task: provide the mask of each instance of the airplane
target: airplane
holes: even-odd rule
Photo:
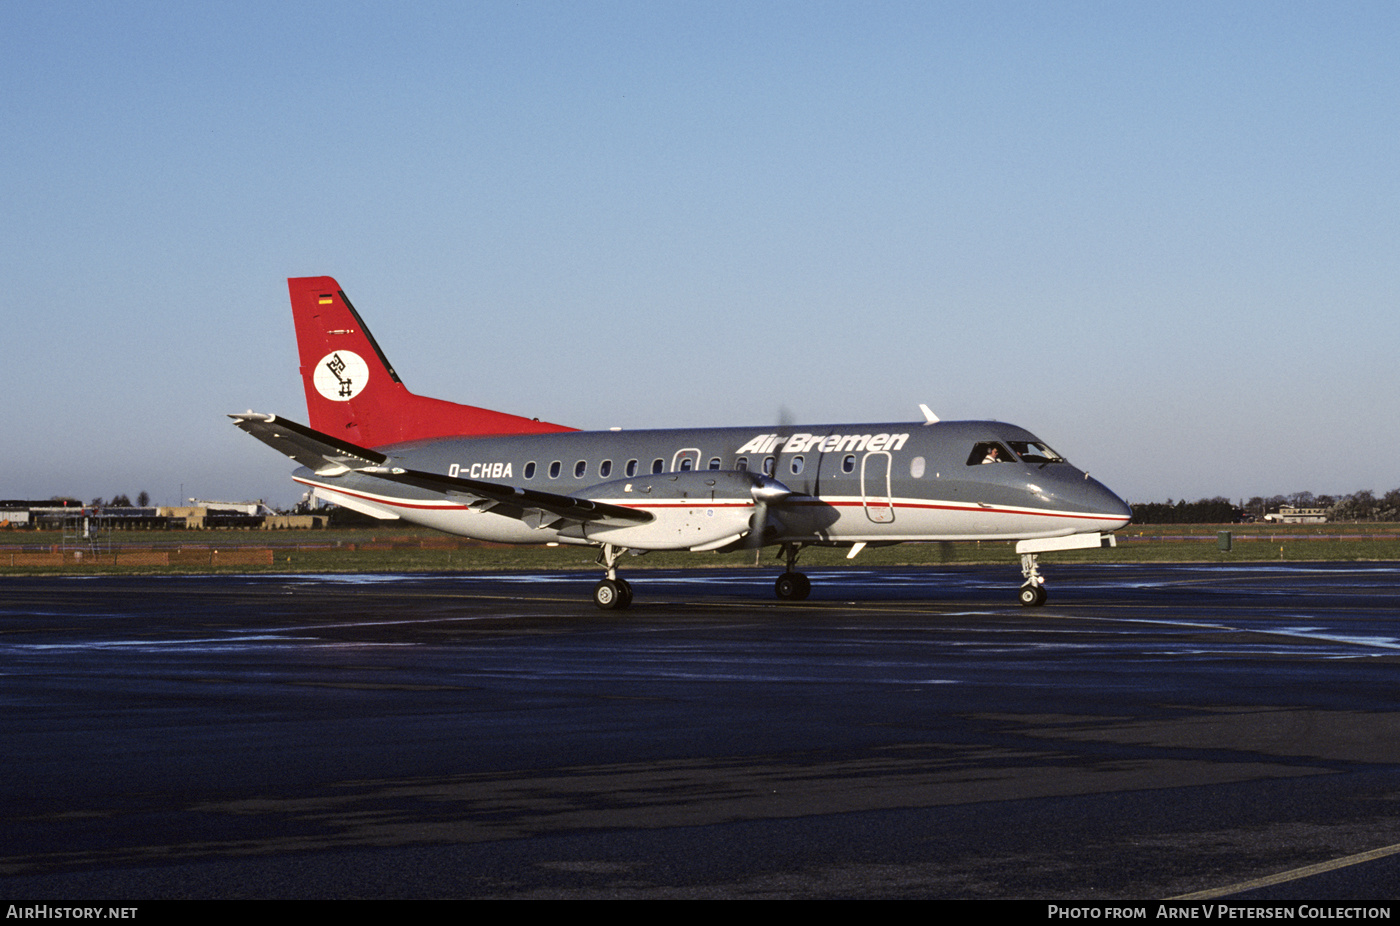
[[[627,609],[634,599],[631,583],[619,576],[618,561],[627,552],[755,550],[776,545],[786,567],[773,586],[780,600],[804,600],[812,589],[809,578],[795,568],[799,553],[810,546],[847,548],[852,559],[865,547],[924,541],[1015,540],[1022,567],[1021,605],[1039,607],[1048,599],[1036,557],[1043,552],[1115,546],[1113,532],[1130,522],[1132,510],[1105,486],[1075,467],[1027,430],[999,421],[942,421],[924,404],[921,422],[590,431],[410,393],[336,280],[325,276],[288,279],[310,426],[254,411],[230,415],[235,425],[302,465],[291,477],[322,499],[379,519],[396,519],[479,540],[516,544],[570,544],[597,547],[604,575],[592,592],[599,609]]]

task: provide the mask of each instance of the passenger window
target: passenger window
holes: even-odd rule
[[[737,458],[735,466],[736,470],[742,472],[748,470],[748,462],[747,457],[741,456]]]
[[[652,474],[659,474],[664,472],[665,463],[663,459],[658,458],[653,461],[652,468]]]
[[[791,472],[794,474],[799,474],[803,471],[804,465],[804,456],[798,455],[792,458],[790,466]]]
[[[612,466],[611,460],[604,460],[600,463],[599,470],[599,474],[600,478],[608,478],[611,472]]]
[[[708,469],[714,471],[720,470],[721,466],[721,461],[719,457],[713,457],[709,462]]]
[[[773,476],[775,469],[775,458],[771,456],[763,458],[762,471],[764,475]]]
[[[556,479],[559,477],[561,470],[561,461],[554,461],[550,464],[549,471],[549,479]]]
[[[974,465],[1015,462],[1009,451],[998,442],[983,442],[975,445],[967,460],[969,466]]]
[[[694,463],[691,458],[687,456],[680,461],[680,471],[685,472],[691,471],[693,469]]]
[[[853,454],[847,454],[842,461],[842,469],[843,473],[850,474],[855,471],[856,463],[856,456]]]
[[[626,464],[625,469],[625,475],[630,478],[636,476],[638,469],[638,460],[634,459],[629,459]]]
[[[917,479],[922,478],[925,472],[926,464],[925,458],[921,456],[916,456],[910,462],[910,473],[911,477]]]
[[[533,479],[535,474],[536,466],[535,461],[530,461],[525,464],[523,473],[525,479]]]
[[[578,461],[574,469],[574,474],[575,478],[583,478],[586,472],[587,466],[586,461]]]

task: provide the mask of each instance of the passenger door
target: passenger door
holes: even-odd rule
[[[882,524],[893,522],[895,518],[890,489],[892,458],[888,451],[872,451],[865,454],[861,462],[861,479],[863,508],[869,521]]]

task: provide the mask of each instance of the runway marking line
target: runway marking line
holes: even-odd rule
[[[1400,853],[1400,843],[1384,847],[1253,880],[1218,888],[1166,898],[1173,901],[1214,899],[1245,891],[1300,879]]]

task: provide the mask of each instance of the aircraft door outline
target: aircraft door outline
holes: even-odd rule
[[[887,451],[871,451],[864,454],[861,463],[861,476],[862,504],[867,517],[871,522],[883,524],[894,522],[895,518],[891,494],[892,455]]]
[[[700,453],[699,448],[685,448],[677,451],[673,458],[671,469],[672,472],[700,470]],[[689,462],[689,466],[684,465]]]

